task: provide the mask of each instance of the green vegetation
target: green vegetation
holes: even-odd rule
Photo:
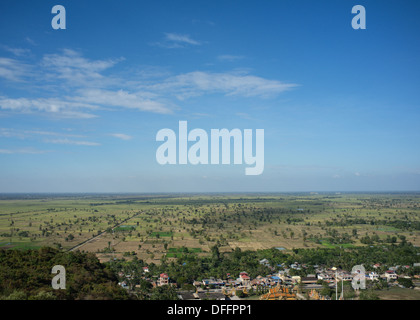
[[[130,226],[122,225],[120,226],[119,226],[115,228],[114,227],[114,232],[118,232],[131,231],[135,230],[137,228],[134,226]]]
[[[226,279],[228,273],[237,276],[245,269],[252,279],[260,275],[265,276],[272,273],[272,269],[258,262],[263,259],[267,259],[271,266],[276,266],[276,270],[279,269],[278,265],[283,264],[289,265],[294,263],[305,264],[309,266],[307,269],[291,270],[291,275],[298,275],[306,277],[307,273],[314,273],[313,265],[335,266],[341,269],[350,270],[356,264],[372,265],[379,261],[388,266],[397,265],[410,265],[419,260],[420,249],[409,244],[397,245],[393,245],[377,247],[357,247],[344,250],[338,248],[330,249],[295,249],[289,253],[284,253],[274,248],[254,251],[242,251],[239,247],[231,252],[221,253],[217,245],[211,248],[211,255],[201,257],[196,254],[185,252],[180,254],[177,259],[169,262],[164,260],[159,264],[148,264],[144,261],[139,259],[110,261],[108,266],[115,271],[120,270],[130,270],[142,275],[142,268],[147,265],[151,274],[159,274],[163,272],[170,274],[171,279],[179,285],[192,284],[194,280],[200,280],[212,277]],[[403,272],[416,274],[420,272],[420,268],[412,268],[408,270]],[[387,270],[385,265],[381,270]]]
[[[28,299],[32,300],[79,299],[109,299],[116,300],[129,298],[127,292],[118,286],[116,277],[112,271],[98,261],[94,254],[90,253],[71,252],[69,253],[61,252],[56,249],[46,247],[36,250],[0,250],[0,299],[7,300],[19,300]],[[65,266],[66,272],[66,289],[60,289],[56,290],[52,289],[51,282],[54,275],[51,272],[53,265],[61,265]]]
[[[181,287],[191,285],[191,281],[208,277],[225,278],[227,273],[235,274],[245,270],[252,276],[269,274],[272,270],[257,261],[266,258],[273,265],[298,262],[302,264],[335,266],[349,270],[354,264],[409,265],[419,262],[418,249],[414,246],[420,246],[420,193],[330,194],[289,193],[285,194],[234,194],[106,195],[0,195],[0,247],[8,252],[31,252],[51,247],[62,255],[78,255],[77,250],[90,252],[88,260],[94,257],[114,272],[133,263],[135,270],[147,265],[154,273],[165,272]],[[167,295],[172,297],[173,291],[163,292],[149,288],[138,279],[138,296],[148,300]],[[19,286],[15,289],[6,288],[0,294],[4,297],[31,297],[42,293],[38,289],[22,291]],[[46,294],[62,299],[89,297],[90,293],[83,289],[80,297],[73,293],[69,296],[57,296],[58,292],[46,290]],[[297,276],[314,270],[292,270]],[[105,293],[97,298],[109,297],[104,289],[96,289]],[[51,280],[49,267],[44,276]],[[272,248],[285,248],[280,251]],[[374,298],[373,294],[365,298]]]
[[[294,248],[347,248],[383,244],[396,244],[406,241],[420,246],[420,217],[419,194],[392,193],[388,194],[263,194],[255,195],[243,194],[185,195],[58,195],[41,196],[3,195],[0,199],[0,248],[38,248],[42,246],[50,246],[68,250],[82,244],[81,249],[97,253],[102,262],[117,256],[121,257],[126,252],[135,251],[138,258],[156,262],[166,254],[169,259],[179,256],[174,252],[167,252],[166,248],[177,247],[200,248],[203,254],[210,252],[210,247],[219,242],[221,251],[229,251],[237,247],[243,250],[253,250],[283,247],[290,251]]]
[[[174,234],[171,232],[151,232],[150,235],[150,237],[154,237],[158,238],[163,237],[170,237]]]
[[[167,258],[171,258],[173,257],[177,258],[181,257],[186,254],[191,253],[201,253],[203,249],[199,248],[191,248],[183,247],[179,247],[177,248],[169,248],[167,253],[166,256]]]

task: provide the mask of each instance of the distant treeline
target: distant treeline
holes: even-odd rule
[[[326,226],[349,226],[359,224],[374,225],[389,226],[402,230],[420,230],[420,221],[410,220],[399,220],[397,219],[393,220],[375,219],[357,218],[352,219],[343,219],[336,221],[327,220],[325,223]]]

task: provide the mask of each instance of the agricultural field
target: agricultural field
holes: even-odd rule
[[[128,258],[136,256],[144,261],[159,263],[163,257],[173,260],[182,253],[193,252],[199,255],[208,255],[211,247],[218,243],[222,252],[229,252],[238,247],[244,250],[266,249],[276,247],[289,251],[295,248],[346,248],[408,241],[420,247],[420,193],[361,194],[308,193],[290,194],[196,194],[134,195],[130,194],[112,195],[78,195],[72,194],[48,195],[44,194],[22,195],[0,195],[0,248],[38,248],[45,245],[68,250],[78,250],[95,253],[101,261],[124,257]]]
[[[388,289],[379,291],[377,293],[378,297],[382,300],[420,300],[420,290],[416,289],[403,288],[397,287],[393,287]]]

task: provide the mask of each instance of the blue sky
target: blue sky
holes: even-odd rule
[[[420,98],[420,5],[418,1],[151,1],[43,1],[1,0],[0,9],[0,192],[183,192],[368,191],[420,191],[420,152],[419,148]],[[213,128],[265,129],[265,169],[261,176],[245,176],[245,165],[159,165],[154,156],[160,143],[154,140],[159,129],[170,128],[176,131],[180,120],[187,120],[189,129],[201,128],[209,132]],[[353,30],[351,9],[357,3],[366,7],[367,30]],[[51,8],[58,3],[66,7],[66,30],[53,30]]]

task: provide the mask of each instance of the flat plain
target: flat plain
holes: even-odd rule
[[[186,248],[201,255],[208,255],[212,246],[218,243],[221,251],[231,251],[237,247],[246,250],[266,249],[275,247],[287,252],[295,248],[321,248],[362,246],[407,241],[420,247],[420,193],[277,193],[273,194],[154,194],[42,194],[22,195],[3,194],[0,198],[0,248],[36,248],[44,246],[51,246],[68,250],[81,250],[95,253],[102,262],[118,257],[137,257],[149,262],[159,263],[162,257],[175,258]]]

